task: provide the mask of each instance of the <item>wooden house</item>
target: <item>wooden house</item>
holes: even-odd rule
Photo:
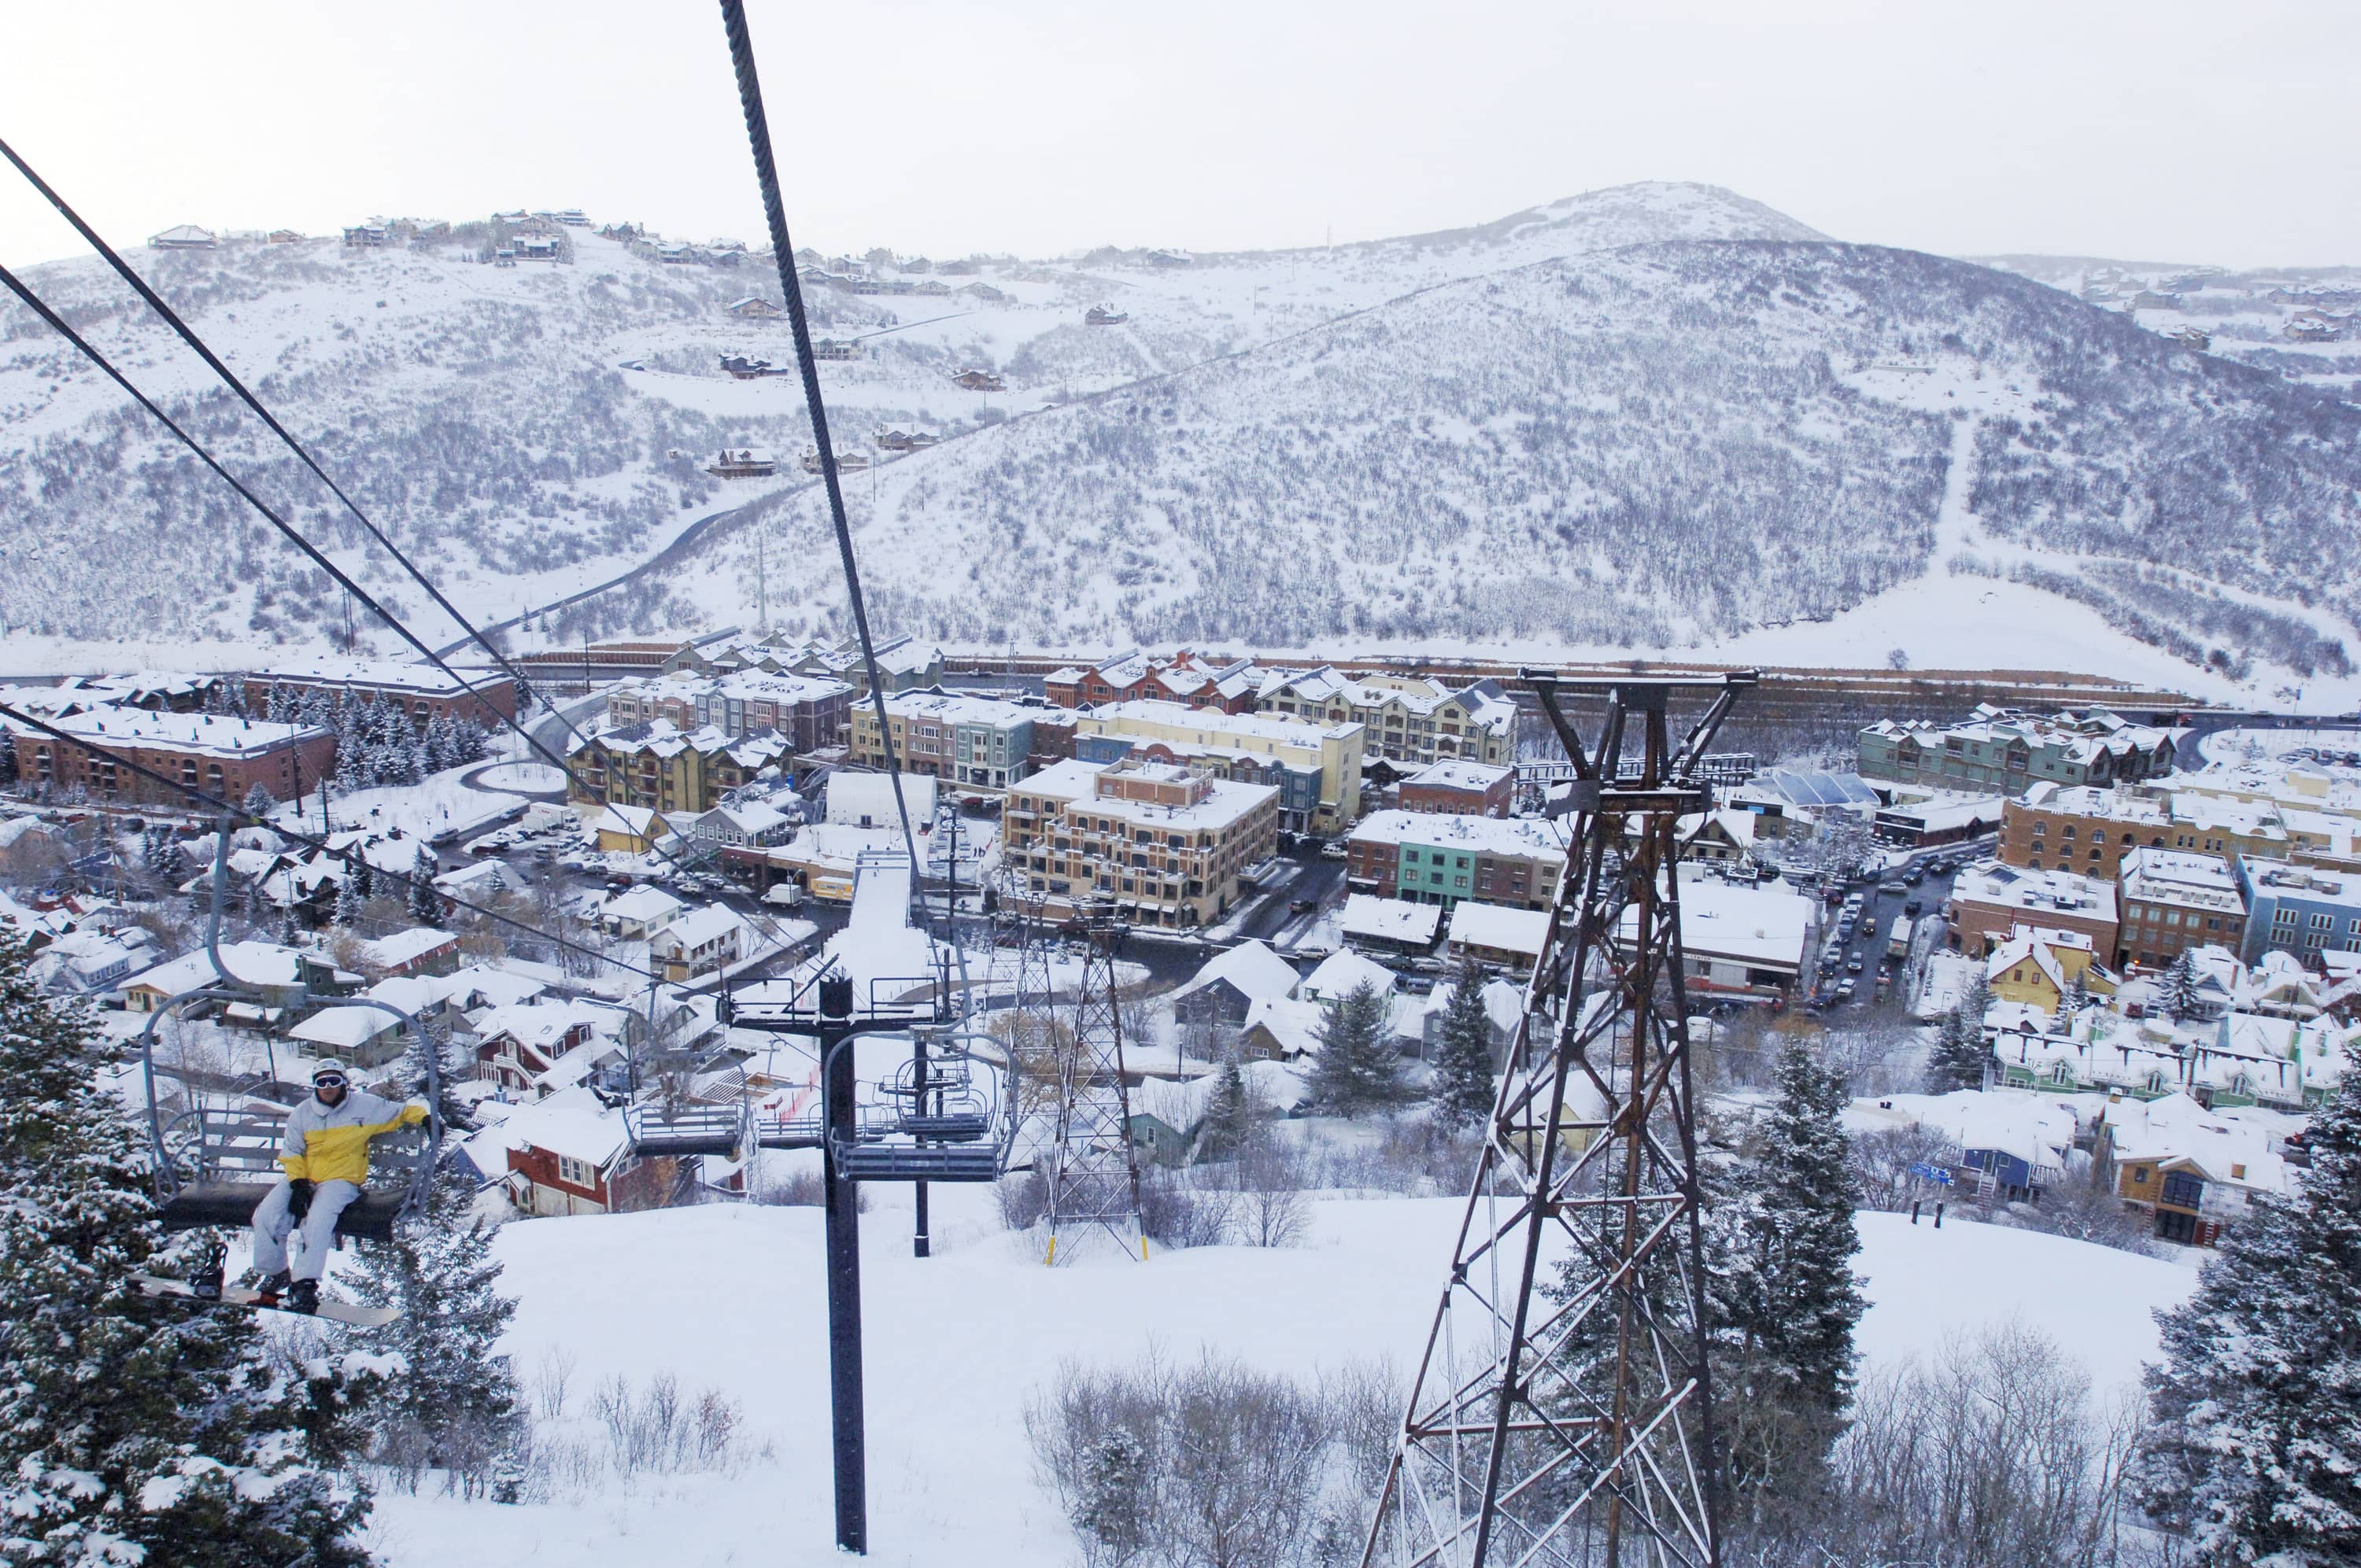
[[[776,473],[777,460],[771,453],[758,449],[723,449],[713,464],[708,465],[706,472],[719,477],[730,478],[767,477]]]

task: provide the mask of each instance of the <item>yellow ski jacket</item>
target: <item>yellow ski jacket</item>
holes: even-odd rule
[[[400,1103],[349,1089],[343,1101],[332,1107],[322,1102],[316,1093],[307,1096],[289,1116],[282,1135],[280,1162],[289,1179],[343,1180],[364,1186],[368,1175],[368,1143],[375,1136],[427,1120],[427,1107],[417,1102]]]

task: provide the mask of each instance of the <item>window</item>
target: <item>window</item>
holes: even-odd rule
[[[2147,1186],[2149,1179],[2149,1170],[2143,1166],[2133,1169],[2131,1173],[2131,1179],[2136,1186]],[[2161,1074],[2151,1074],[2152,1087],[2161,1078]]]
[[[2203,1183],[2201,1178],[2186,1172],[2171,1172],[2165,1175],[2162,1186],[2161,1201],[2180,1207],[2193,1210],[2200,1206]]]
[[[2333,925],[2333,916],[2323,913],[2314,913],[2310,916],[2308,924],[2310,930],[2323,931],[2330,929]]]
[[[560,1181],[569,1185],[588,1189],[596,1186],[596,1173],[588,1162],[560,1155],[557,1159],[558,1176]]]

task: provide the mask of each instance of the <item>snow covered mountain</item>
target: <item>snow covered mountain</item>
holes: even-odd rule
[[[1113,248],[1055,260],[871,261],[851,289],[807,286],[818,331],[856,345],[822,367],[835,444],[878,460],[847,477],[868,580],[886,625],[978,643],[1206,639],[1268,646],[1447,640],[1583,650],[1813,646],[1818,622],[1853,641],[1831,663],[1881,661],[1887,618],[1925,625],[1929,599],[1993,662],[2067,665],[2037,640],[2071,621],[2095,660],[2134,656],[2220,679],[2343,674],[2356,586],[2356,413],[2321,389],[2193,352],[2065,292],[1970,263],[1839,244],[1727,191],[1655,183],[1589,193],[1470,229],[1313,250],[1196,256]],[[841,609],[815,489],[793,460],[810,442],[795,378],[729,378],[721,355],[789,359],[785,326],[726,309],[776,289],[765,258],[731,268],[665,265],[652,249],[574,230],[568,263],[491,267],[468,232],[430,248],[353,249],[324,240],[134,258],[471,616],[523,621],[521,641],[737,623],[829,627]],[[344,609],[328,584],[24,311],[0,313],[0,613],[21,658],[87,662],[91,641],[316,643],[341,633]],[[32,280],[348,567],[447,637],[332,505],[102,269],[79,261],[37,269]],[[702,466],[723,444],[782,454],[777,479],[716,481]],[[871,439],[887,428],[936,434],[939,446],[892,455]],[[556,615],[547,606],[634,568],[631,585]]]

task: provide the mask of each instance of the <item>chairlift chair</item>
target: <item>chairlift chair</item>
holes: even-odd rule
[[[231,984],[201,987],[170,998],[154,1011],[139,1036],[154,1186],[160,1222],[167,1231],[244,1226],[280,1178],[279,1149],[291,1108],[258,1102],[245,1093],[236,1106],[193,1105],[168,1117],[158,1092],[159,1072],[180,1080],[192,1096],[207,1091],[179,1067],[159,1067],[153,1055],[156,1032],[164,1019],[191,1003],[248,999],[248,992]],[[428,1121],[378,1136],[369,1147],[372,1174],[390,1179],[371,1185],[337,1218],[338,1235],[389,1242],[398,1223],[423,1211],[439,1157],[442,1135],[437,1054],[426,1049]],[[373,998],[318,998],[324,1007],[360,1006],[395,1014],[417,1043],[424,1039],[416,1017]]]

